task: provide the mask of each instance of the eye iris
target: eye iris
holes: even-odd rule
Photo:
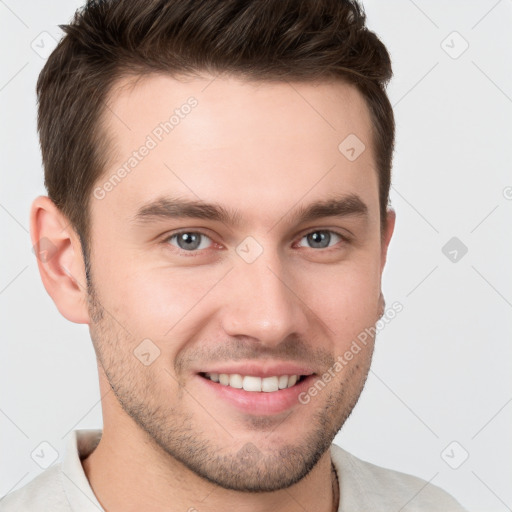
[[[323,231],[319,231],[311,233],[307,235],[308,243],[310,243],[312,247],[319,248],[324,248],[329,246],[331,236],[329,232]]]
[[[178,244],[181,249],[190,250],[198,249],[197,248],[200,244],[200,235],[196,233],[182,233],[177,236],[177,240]],[[186,245],[182,245],[183,242]]]

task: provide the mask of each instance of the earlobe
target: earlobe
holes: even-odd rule
[[[384,315],[386,306],[386,303],[382,292],[381,290],[379,297],[379,315],[377,321],[381,319]]]
[[[49,197],[45,196],[38,196],[32,203],[30,214],[30,235],[39,270],[44,287],[53,300],[61,314],[70,321],[77,323],[89,323],[87,303],[87,292],[84,263],[79,239],[70,223]]]
[[[387,257],[387,253],[390,241],[394,231],[395,224],[396,218],[396,214],[393,209],[389,208],[387,211],[387,219],[385,232],[383,233],[381,247],[381,276],[386,262]]]

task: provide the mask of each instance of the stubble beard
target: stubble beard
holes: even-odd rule
[[[158,388],[154,371],[149,367],[143,367],[130,351],[121,348],[131,346],[128,336],[104,310],[98,300],[91,281],[89,288],[90,331],[99,364],[107,377],[110,386],[123,410],[143,431],[155,448],[171,458],[173,467],[178,462],[203,479],[223,488],[243,492],[270,492],[287,488],[303,479],[314,467],[329,448],[335,436],[350,415],[360,396],[368,374],[373,350],[363,355],[364,360],[343,369],[348,372],[344,379],[335,379],[308,404],[298,406],[282,421],[283,425],[297,414],[305,415],[306,408],[320,400],[324,400],[324,406],[302,422],[307,428],[298,442],[293,444],[282,441],[283,437],[279,432],[280,424],[271,425],[272,421],[265,417],[248,417],[246,424],[248,429],[269,432],[264,438],[265,444],[248,442],[239,447],[236,431],[230,432],[215,422],[215,411],[210,415],[212,428],[199,422],[188,412],[158,401],[158,397],[166,397]],[[186,385],[180,383],[175,403],[182,403],[187,394]],[[224,441],[215,438],[215,430],[223,433]]]

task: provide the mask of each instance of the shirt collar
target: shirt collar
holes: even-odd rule
[[[87,457],[96,447],[101,439],[102,429],[80,429],[72,431],[67,442],[62,462],[61,479],[68,501],[73,511],[88,512],[104,512],[94,493],[86,476],[82,465],[81,460]],[[345,505],[347,505],[348,491],[346,483],[346,475],[340,463],[340,457],[344,453],[340,448],[331,446],[331,452],[332,460],[338,475],[340,495],[340,503],[338,511],[345,510]],[[341,479],[342,473],[345,478]]]
[[[61,468],[61,481],[71,508],[74,511],[93,512],[104,511],[97,499],[92,489],[86,476],[80,460],[85,458],[95,449],[101,438],[102,433],[102,429],[81,429],[79,430],[74,430],[70,435],[66,445]]]

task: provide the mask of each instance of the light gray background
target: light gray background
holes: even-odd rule
[[[510,434],[512,422],[511,276],[512,160],[512,1],[366,0],[369,27],[378,33],[391,52],[395,76],[389,89],[397,120],[397,142],[391,198],[398,215],[383,285],[388,306],[399,300],[405,309],[379,334],[373,367],[363,397],[335,442],[357,455],[374,463],[417,475],[452,492],[469,510],[503,512],[512,508],[512,444]],[[43,440],[48,442],[61,454],[71,429],[101,427],[101,410],[94,355],[87,326],[70,323],[61,316],[42,286],[29,237],[29,207],[34,196],[45,193],[36,128],[35,82],[44,62],[44,54],[62,34],[56,24],[68,22],[80,1],[61,0],[50,2],[0,0],[0,37],[3,63],[0,69],[1,155],[0,223],[2,231],[0,258],[1,363],[0,378],[0,496],[25,484],[42,471],[30,454]],[[469,249],[456,263],[443,254],[442,246],[455,236]],[[467,451],[469,458],[457,469],[450,468],[461,463]]]

